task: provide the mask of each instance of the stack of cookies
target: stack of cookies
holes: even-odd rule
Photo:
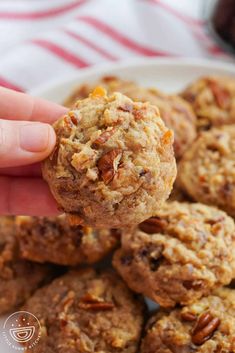
[[[152,88],[144,88],[131,81],[108,76],[93,84],[85,84],[77,88],[64,103],[72,109],[54,125],[58,142],[52,154],[42,165],[43,175],[64,215],[52,218],[18,216],[1,218],[0,231],[0,264],[2,268],[0,276],[0,312],[5,313],[20,307],[36,316],[41,324],[41,337],[34,347],[24,344],[26,353],[235,353],[235,225],[234,221],[235,213],[235,79],[222,77],[207,77],[198,79],[178,95],[168,95]]]

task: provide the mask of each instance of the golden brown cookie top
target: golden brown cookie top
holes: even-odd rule
[[[146,335],[142,342],[141,353],[156,353],[195,352],[200,353],[223,352],[229,353],[235,351],[235,291],[231,289],[227,289],[223,288],[218,290],[211,295],[182,308],[174,310],[169,313],[160,312],[156,316],[151,318],[148,323]]]
[[[143,323],[143,304],[141,300],[136,299],[130,291],[117,275],[111,271],[107,271],[99,273],[89,269],[81,271],[72,271],[62,277],[57,279],[48,286],[38,291],[33,297],[29,299],[24,309],[32,311],[41,322],[43,335],[38,343],[35,347],[35,353],[40,352],[66,352],[70,353],[81,352],[97,352],[111,353],[113,352],[136,353],[139,342]]]
[[[149,297],[164,307],[171,307],[179,303],[183,305],[193,302],[197,299],[210,293],[217,287],[230,283],[235,273],[235,237],[234,232],[235,228],[234,221],[223,212],[215,208],[200,204],[173,202],[168,202],[157,212],[156,216],[149,219],[140,224],[136,229],[124,232],[122,236],[122,247],[116,251],[113,261],[114,266],[128,284],[130,288]]]
[[[169,195],[176,173],[176,169],[173,148],[173,132],[166,128],[159,115],[158,109],[148,103],[134,102],[127,97],[119,93],[108,96],[102,88],[98,87],[88,98],[77,102],[75,108],[56,122],[54,126],[57,136],[57,144],[53,153],[43,164],[43,174],[45,179],[49,184],[52,192],[60,206],[67,213],[74,214],[80,217],[89,225],[96,227],[102,227],[117,228],[132,224],[136,224],[151,215],[156,203],[160,205]]]
[[[95,83],[91,84],[84,84],[74,90],[70,97],[66,100],[65,105],[69,107],[73,107],[77,99],[83,99],[88,97],[88,96],[97,85],[103,86],[110,93],[119,92],[129,97],[134,101],[148,102],[158,107],[161,116],[166,125],[167,126],[174,131],[174,149],[177,160],[181,157],[183,153],[196,137],[196,117],[189,103],[179,96],[175,95],[168,95],[156,89],[142,87],[135,82],[126,80],[113,76],[105,76]]]
[[[117,230],[101,229],[97,230],[89,227],[76,226],[70,225],[65,215],[55,217],[41,217],[19,216],[16,218],[17,226],[17,237],[19,242],[20,252],[22,257],[29,260],[39,262],[50,262],[62,265],[68,265],[72,266],[80,264],[97,262],[103,258],[116,247],[118,246],[120,238],[120,232]]]
[[[197,117],[197,126],[199,130],[202,130],[210,128],[214,126],[219,126],[225,124],[231,124],[235,123],[235,78],[231,77],[217,76],[208,76],[200,78],[191,84],[183,91],[182,96],[185,99],[191,104]]]
[[[234,173],[235,149],[235,145],[234,141],[235,137],[235,125],[231,125],[229,126],[223,126],[219,128],[214,128],[206,132],[201,133],[199,137],[188,150],[184,155],[178,166],[178,176],[177,178],[180,186],[195,200],[207,204],[215,205],[226,211],[229,215],[235,216],[235,177]]]
[[[41,265],[25,260],[20,257],[18,241],[15,235],[16,232],[15,221],[14,217],[0,217],[0,315],[14,309],[25,301],[37,288],[46,283],[48,279],[51,279],[54,274],[54,269],[47,265]]]

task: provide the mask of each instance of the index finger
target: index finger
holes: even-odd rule
[[[57,104],[40,98],[36,98],[29,95],[1,87],[0,88],[0,119],[32,121],[38,121],[48,123],[52,123],[66,113],[67,108]]]

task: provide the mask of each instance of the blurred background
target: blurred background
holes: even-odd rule
[[[216,0],[0,0],[0,84],[4,86],[22,91],[30,90],[42,84],[92,65],[140,57],[183,57],[212,58],[216,60],[233,61],[233,55],[229,53],[230,47],[224,46],[224,42],[217,38],[209,20],[216,4]],[[228,9],[229,3],[234,7],[235,0],[224,0]],[[224,10],[218,12],[224,14]]]

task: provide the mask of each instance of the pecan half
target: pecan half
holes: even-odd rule
[[[208,83],[218,106],[222,109],[228,109],[230,104],[230,95],[229,91],[222,87],[216,82],[210,79]]]
[[[113,127],[111,130],[105,131],[102,133],[101,134],[93,143],[95,145],[101,145],[108,141],[115,132],[115,130]]]
[[[159,233],[162,232],[167,225],[168,224],[166,220],[161,219],[157,217],[152,217],[138,225],[139,229],[149,234]]]
[[[181,314],[181,318],[185,321],[189,321],[191,322],[196,320],[197,318],[198,317],[194,314],[190,312],[184,312],[182,313]]]
[[[216,317],[213,317],[209,311],[207,311],[200,315],[196,324],[196,325],[193,330],[192,335],[192,342],[196,345],[201,345],[211,338],[215,331],[218,327],[220,324],[220,319]]]
[[[118,169],[118,165],[122,156],[122,150],[118,148],[116,148],[106,153],[99,159],[98,164],[98,168],[101,173],[101,176],[106,185],[107,184],[113,179],[113,178]]]
[[[79,308],[86,310],[98,311],[99,310],[111,310],[114,308],[114,304],[111,302],[105,302],[103,298],[95,297],[97,296],[92,296],[92,295],[88,293],[81,298],[80,297],[79,305],[78,303]]]

